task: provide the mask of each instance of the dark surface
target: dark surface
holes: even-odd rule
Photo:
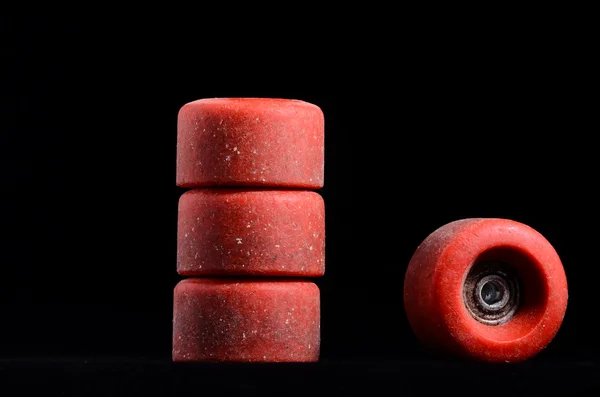
[[[188,395],[283,396],[337,395],[350,396],[381,395],[418,396],[428,395],[503,396],[559,395],[564,396],[596,395],[600,390],[599,368],[597,363],[583,361],[570,363],[551,361],[531,362],[514,365],[476,365],[458,362],[440,361],[325,361],[314,364],[175,364],[168,362],[124,360],[64,360],[26,360],[0,361],[0,391],[36,392],[42,395],[74,395],[97,396],[134,395]]]
[[[302,390],[318,380],[324,389],[354,392],[398,384],[399,390],[416,391],[421,387],[443,391],[447,387],[474,389],[475,384],[493,384],[493,391],[512,386],[536,395],[539,387],[559,395],[592,387],[597,378],[600,338],[592,320],[597,298],[597,151],[589,122],[593,103],[587,100],[586,53],[563,37],[541,37],[531,42],[519,37],[523,48],[492,38],[473,41],[441,35],[402,35],[390,28],[368,36],[360,29],[327,35],[286,35],[287,52],[273,42],[273,32],[254,24],[243,31],[244,40],[227,40],[207,24],[161,23],[146,18],[56,18],[31,16],[0,21],[4,39],[0,131],[0,291],[2,376],[9,384],[40,388],[47,384],[85,394],[84,379],[102,387],[193,390],[207,384],[256,390],[269,379],[287,389]],[[326,122],[326,173],[323,194],[327,213],[327,268],[325,277],[315,280],[322,292],[322,363],[315,366],[254,366],[247,369],[209,366],[174,367],[169,364],[171,344],[172,291],[179,278],[175,271],[177,201],[183,190],[175,187],[176,112],[186,101],[215,96],[283,97],[306,100],[323,108]],[[493,367],[434,361],[416,342],[402,309],[402,280],[409,260],[417,245],[438,226],[464,217],[504,217],[534,226],[555,246],[564,263],[570,290],[568,313],[557,337],[537,359],[523,366]],[[114,362],[112,357],[140,357],[140,362]],[[57,357],[75,357],[75,361],[53,361]],[[309,381],[297,380],[300,371]]]

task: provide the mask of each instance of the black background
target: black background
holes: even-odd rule
[[[517,48],[500,37],[471,44],[435,37],[394,35],[394,29],[369,36],[337,32],[325,37],[283,34],[257,28],[227,37],[228,30],[182,24],[165,25],[149,20],[26,17],[3,21],[2,102],[0,145],[0,308],[3,318],[0,330],[0,374],[19,384],[36,384],[82,392],[79,379],[101,379],[105,391],[135,385],[155,390],[217,385],[230,377],[240,376],[240,389],[248,393],[259,389],[254,382],[295,379],[294,367],[216,367],[205,365],[182,367],[170,365],[172,289],[180,278],[175,272],[177,201],[183,190],[175,186],[176,115],[182,104],[199,98],[237,96],[294,98],[314,103],[324,111],[326,123],[326,173],[323,194],[327,211],[327,275],[317,280],[322,298],[322,364],[298,367],[309,383],[314,380],[346,395],[363,388],[395,387],[410,394],[433,387],[436,374],[457,384],[479,372],[479,379],[496,383],[516,376],[522,390],[566,390],[579,391],[595,385],[600,344],[596,325],[597,275],[597,147],[585,72],[588,54],[557,35],[523,40]],[[429,233],[447,222],[466,217],[507,217],[533,226],[553,244],[563,261],[569,284],[569,305],[562,329],[546,350],[526,364],[498,367],[432,359],[417,342],[404,316],[402,294],[404,272],[414,250]],[[64,383],[49,381],[48,374],[67,375]],[[237,380],[226,384],[235,391]]]

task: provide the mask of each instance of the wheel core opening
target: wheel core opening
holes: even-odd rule
[[[515,270],[508,263],[488,260],[474,264],[468,274],[463,287],[463,297],[469,313],[478,321],[488,325],[500,325],[510,320],[517,311],[521,303],[521,283]]]

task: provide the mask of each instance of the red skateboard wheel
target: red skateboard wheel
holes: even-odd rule
[[[428,236],[417,249],[410,262],[405,276],[404,301],[407,317],[417,337],[427,346],[437,351],[489,362],[518,362],[533,357],[553,339],[561,325],[566,310],[568,293],[566,277],[559,256],[549,242],[538,232],[526,225],[511,220],[478,218],[455,221],[441,227]]]
[[[313,282],[279,280],[273,281],[242,279],[211,279],[191,278],[179,282],[174,291],[173,347],[172,356],[174,361],[219,361],[242,362],[318,362],[320,346],[320,300],[318,287]]]
[[[179,274],[186,276],[211,275],[252,275],[317,277],[325,273],[325,225],[324,202],[320,195],[311,191],[219,188],[189,190],[180,197],[179,204],[177,270]]]
[[[178,186],[187,188],[213,186],[269,186],[317,189],[323,187],[324,175],[324,115],[318,106],[300,100],[265,98],[214,98],[199,100],[185,104],[180,110],[178,116],[177,158],[176,181]]]

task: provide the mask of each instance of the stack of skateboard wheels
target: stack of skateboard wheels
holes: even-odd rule
[[[267,98],[209,98],[186,103],[178,113],[176,186],[189,189],[180,196],[178,214],[177,271],[183,278],[174,289],[173,337],[172,359],[177,361],[266,362],[318,362],[320,347],[320,291],[308,278],[323,276],[325,268],[325,212],[323,198],[314,191],[324,186],[324,116],[319,106],[299,100]]]

